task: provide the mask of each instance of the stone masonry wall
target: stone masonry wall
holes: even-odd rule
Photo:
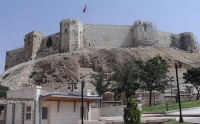
[[[6,70],[16,65],[24,62],[23,58],[24,52],[24,48],[19,48],[19,49],[8,51],[6,53],[6,59],[5,70]]]
[[[151,22],[143,21],[139,20],[135,21],[133,25],[95,25],[89,24],[83,25],[83,23],[76,19],[65,19],[60,22],[60,32],[44,37],[44,33],[33,31],[25,35],[24,42],[24,48],[19,49],[12,51],[7,51],[6,62],[6,69],[11,67],[17,64],[32,60],[33,59],[43,57],[48,55],[53,54],[64,52],[69,52],[78,50],[82,48],[86,48],[90,47],[97,48],[108,48],[127,47],[150,46],[154,46],[171,47],[180,49],[188,51],[199,51],[199,45],[194,39],[193,33],[189,32],[185,32],[180,34],[174,34],[157,30],[155,28]],[[47,42],[50,36],[52,42],[48,48],[47,46]]]
[[[40,32],[34,31],[31,32],[25,35],[24,42],[24,60],[27,61],[34,59],[35,59],[36,55],[38,52],[38,50],[40,47],[41,42],[44,37],[44,34]]]
[[[69,35],[69,51],[75,51],[80,49],[82,45],[81,40],[83,35],[82,34],[83,30],[83,26],[82,22],[81,22],[78,20],[71,20],[70,24]]]
[[[60,34],[59,32],[45,37],[42,39],[42,44],[41,42],[40,48],[37,54],[37,58],[44,57],[42,56],[47,56],[51,54],[54,54],[59,53],[60,38]],[[48,49],[47,45],[47,41],[49,37],[51,38],[52,42],[51,48],[50,46]]]
[[[85,46],[88,47],[104,48],[107,47],[105,48],[128,47],[132,47],[133,45],[132,39],[131,26],[115,25],[84,25],[84,39],[86,43]]]
[[[132,28],[134,46],[136,47],[141,46],[153,46],[157,43],[156,40],[156,32],[152,25],[152,23],[144,21],[138,20],[133,24]]]
[[[166,32],[162,31],[156,30],[156,36],[157,44],[155,44],[155,46],[170,47],[171,45],[171,33]]]

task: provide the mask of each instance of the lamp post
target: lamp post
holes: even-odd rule
[[[117,91],[116,88],[114,92],[115,94],[115,107],[116,105],[116,97]]]
[[[170,82],[171,94],[172,96],[172,82],[174,81],[174,77],[172,76],[171,75]]]
[[[74,89],[77,89],[77,82],[74,82],[72,79],[71,83],[69,80],[68,83],[68,89],[72,89],[71,90],[73,93]]]
[[[176,75],[177,81],[177,85],[178,95],[179,105],[180,115],[179,122],[183,122],[184,121],[182,115],[181,106],[180,95],[179,86],[178,73],[178,66],[176,62],[175,65]],[[182,66],[182,62],[180,60],[178,63],[179,65],[180,70]]]
[[[82,124],[83,124],[83,117],[84,113],[83,102],[83,89],[85,85],[85,83],[84,78],[81,82],[81,93],[82,91],[81,96],[82,96],[81,99],[81,114]]]

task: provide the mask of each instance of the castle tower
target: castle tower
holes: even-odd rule
[[[24,42],[24,61],[28,61],[34,59],[35,59],[36,56],[42,40],[44,38],[44,34],[40,32],[34,31],[31,32],[25,35]]]
[[[138,20],[136,21],[135,21],[132,27],[133,39],[133,43],[135,47],[142,46],[150,46],[154,45],[154,42],[156,42],[156,33],[151,22],[146,22]]]
[[[189,32],[186,32],[179,34],[180,35],[179,46],[180,49],[188,51],[196,50],[195,41],[194,42],[194,37],[193,33]]]
[[[67,20],[62,20],[60,23],[60,40],[61,38],[60,47],[60,51],[63,52],[71,51],[75,51],[79,49],[84,47],[83,42],[83,25],[81,21],[74,19],[65,19]]]

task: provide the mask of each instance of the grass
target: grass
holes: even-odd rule
[[[166,110],[166,104],[162,104],[158,105],[149,107],[144,107],[142,108],[142,112],[153,112],[151,113],[156,112],[165,112]],[[189,101],[181,102],[181,107],[182,109],[194,107],[198,107],[200,104],[200,100],[192,100],[194,101]],[[169,111],[174,110],[178,110],[179,108],[179,104],[177,103],[169,103],[168,105],[168,109]]]
[[[160,124],[179,124],[179,122],[178,121],[170,120],[168,121]],[[184,122],[182,123],[180,124],[192,124],[194,123]]]

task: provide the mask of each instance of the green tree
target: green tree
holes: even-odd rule
[[[6,91],[10,90],[9,89],[9,87],[4,86],[0,85],[0,97],[5,97],[6,99],[7,96]]]
[[[138,110],[138,105],[136,101],[134,101],[133,96],[132,96],[128,98],[126,102],[126,107],[124,107],[124,114],[123,116],[125,124],[140,124],[141,120],[141,113],[139,109]]]
[[[9,87],[4,86],[0,85],[0,97],[2,97],[6,98],[7,96],[6,90],[7,92],[9,89]],[[3,105],[0,105],[0,111],[2,111],[4,107]]]
[[[105,92],[109,91],[108,85],[109,87],[110,83],[106,80],[105,81],[106,77],[105,72],[101,71],[103,72],[100,72],[96,74],[92,74],[91,77],[91,78],[94,80],[90,81],[95,87],[95,89],[100,96],[102,96]]]
[[[106,76],[105,72],[101,71],[103,72],[100,72],[96,74],[92,74],[91,77],[91,78],[94,80],[90,81],[95,87],[95,89],[99,95],[99,96],[103,96],[105,92],[106,92],[110,90],[109,87],[110,83],[106,80]],[[101,106],[101,99],[100,101],[100,108]]]
[[[130,96],[135,94],[135,92],[139,87],[137,71],[134,67],[133,64],[127,64],[127,66],[122,66],[116,67],[112,70],[114,70],[114,75],[113,73],[111,80],[115,83],[112,86],[113,91],[117,91],[116,94],[118,94],[118,95],[122,93],[124,93],[126,97],[126,99],[130,97]]]
[[[152,92],[152,91],[156,90],[160,91],[164,91],[167,85],[167,79],[166,81],[168,69],[167,66],[168,66],[166,60],[162,59],[162,57],[158,55],[158,56],[155,57],[146,61],[147,62],[141,61],[143,60],[136,61],[136,63],[139,67],[139,71],[138,71],[140,83],[141,87],[149,91],[150,93],[149,101],[149,105],[151,106]]]
[[[185,79],[187,83],[191,83],[197,90],[198,91],[196,100],[200,99],[199,98],[200,88],[200,68],[193,67],[189,69],[188,69],[186,73],[183,73],[183,79]]]

